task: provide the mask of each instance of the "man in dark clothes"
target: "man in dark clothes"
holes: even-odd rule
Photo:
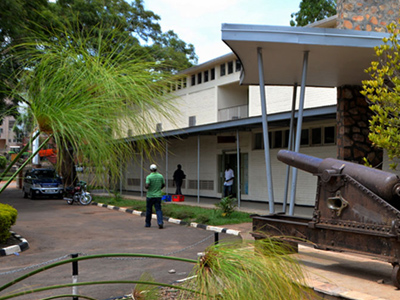
[[[177,170],[174,172],[173,176],[173,180],[176,186],[176,195],[182,195],[181,188],[183,180],[184,178],[185,180],[186,176],[181,168],[183,167],[179,164],[177,165]]]

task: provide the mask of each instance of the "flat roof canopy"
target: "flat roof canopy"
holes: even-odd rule
[[[257,48],[262,48],[265,85],[292,85],[296,83],[301,84],[304,52],[309,50],[307,78],[306,85],[318,87],[336,87],[344,85],[360,85],[362,80],[369,79],[369,75],[364,72],[376,58],[374,47],[383,44],[382,38],[390,36],[388,33],[371,32],[351,30],[344,30],[328,28],[315,28],[257,25],[229,24],[222,24],[222,40],[228,45],[241,61],[243,68],[241,76],[241,85],[259,85]]]

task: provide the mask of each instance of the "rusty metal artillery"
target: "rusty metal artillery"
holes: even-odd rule
[[[278,159],[287,164],[317,176],[318,180],[314,210],[311,218],[296,217],[283,214],[272,214],[264,216],[253,216],[253,235],[257,240],[266,236],[278,236],[294,243],[304,241],[313,243],[315,248],[324,250],[347,251],[372,256],[381,260],[387,261],[393,265],[392,276],[393,284],[400,289],[400,179],[397,175],[357,164],[330,158],[322,159],[281,149],[278,154]]]

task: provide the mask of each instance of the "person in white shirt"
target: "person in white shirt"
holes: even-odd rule
[[[226,165],[225,173],[224,192],[223,196],[226,197],[231,196],[233,191],[232,190],[234,178],[234,172],[230,167],[229,165]]]

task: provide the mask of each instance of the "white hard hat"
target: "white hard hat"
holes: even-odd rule
[[[150,170],[153,171],[157,170],[157,166],[155,164],[151,164],[150,166]]]

